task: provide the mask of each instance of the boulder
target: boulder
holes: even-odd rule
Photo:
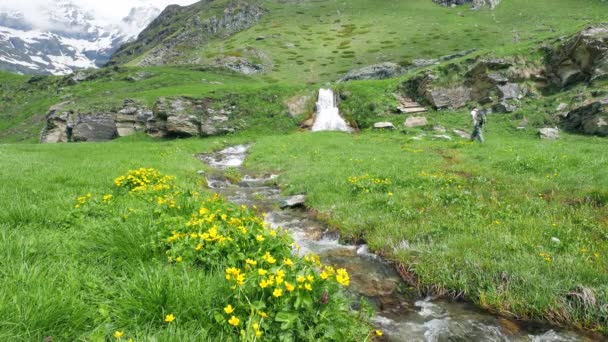
[[[471,92],[469,88],[461,86],[456,87],[452,87],[448,88],[444,87],[433,88],[427,93],[427,97],[429,101],[435,108],[440,109],[445,108],[456,109],[464,107],[471,98]]]
[[[338,82],[344,82],[354,80],[374,80],[390,78],[398,76],[402,74],[405,70],[399,65],[394,63],[386,62],[384,63],[367,66],[363,68],[350,71],[343,77]]]
[[[378,122],[374,124],[373,128],[376,129],[391,129],[389,130],[395,129],[395,126],[390,122]]]
[[[407,128],[411,128],[425,126],[428,124],[428,120],[424,117],[420,116],[419,117],[414,116],[407,118],[403,125]]]
[[[108,141],[118,137],[117,127],[113,116],[108,114],[92,114],[90,115],[79,115],[73,128],[73,141]]]
[[[197,117],[192,115],[188,116],[184,115],[175,115],[167,118],[166,127],[168,135],[173,136],[182,137],[186,137],[199,136],[201,129],[201,122]]]
[[[541,139],[550,140],[555,140],[559,139],[560,135],[559,130],[558,128],[542,128],[538,130],[539,135]]]
[[[293,196],[287,197],[281,200],[280,205],[281,209],[297,207],[304,206],[306,201],[306,196],[304,195],[297,195]]]
[[[515,83],[507,83],[503,85],[500,85],[502,84],[497,85],[499,95],[501,99],[518,99],[522,97],[523,97],[523,92],[519,84]]]
[[[568,86],[583,81],[590,81],[608,76],[608,26],[600,26],[596,27],[590,27],[584,30],[553,51],[548,67],[549,71],[553,76],[554,82],[563,87]]]
[[[300,124],[300,128],[307,129],[311,129],[314,124],[314,118],[310,118],[304,121]]]
[[[601,99],[594,99],[589,101],[583,105],[572,110],[565,115],[561,120],[562,124],[566,130],[578,133],[591,135],[608,136],[608,97]]]

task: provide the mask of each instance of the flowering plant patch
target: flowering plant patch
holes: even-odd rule
[[[222,281],[217,284],[226,294],[217,300],[218,306],[208,308],[213,324],[212,330],[206,332],[211,336],[223,336],[224,340],[252,341],[257,340],[360,340],[373,334],[365,320],[350,308],[348,297],[342,289],[351,283],[347,270],[322,264],[319,256],[312,254],[301,255],[299,247],[286,230],[270,228],[254,209],[229,203],[218,195],[201,196],[198,192],[179,186],[174,177],[164,175],[156,169],[141,168],[114,179],[115,192],[101,197],[102,201],[95,202],[106,210],[118,209],[121,202],[138,203],[137,208],[129,208],[128,212],[143,215],[147,212],[152,213],[158,230],[152,247],[160,251],[170,267],[181,268],[194,272],[220,273]],[[178,325],[182,322],[179,310],[166,307],[166,314],[158,319],[165,324]],[[113,336],[119,339],[129,336],[127,332],[117,329]],[[84,205],[96,196],[83,196],[76,204]],[[124,215],[124,220],[128,220],[130,215]]]

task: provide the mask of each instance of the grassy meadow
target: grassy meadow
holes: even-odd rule
[[[568,135],[559,141],[541,141],[531,132],[510,132],[507,119],[492,116],[486,144],[478,145],[465,140],[443,141],[418,141],[410,139],[422,131],[376,133],[370,132],[354,136],[338,133],[296,134],[287,138],[277,136],[260,138],[253,149],[247,166],[262,170],[273,170],[281,174],[280,182],[287,193],[306,193],[309,206],[338,230],[346,240],[367,242],[373,250],[405,265],[418,276],[422,288],[432,293],[468,298],[486,309],[521,318],[538,319],[606,332],[607,314],[603,305],[608,299],[608,220],[608,175],[605,171],[608,161],[604,139]],[[434,123],[443,123],[439,116]]]
[[[368,243],[373,251],[404,266],[415,275],[421,292],[469,300],[490,311],[517,318],[543,321],[608,334],[608,158],[605,139],[564,133],[559,141],[541,141],[534,128],[556,124],[555,108],[608,87],[607,80],[573,87],[558,93],[525,97],[515,113],[490,115],[483,146],[463,139],[433,140],[433,125],[470,130],[469,111],[428,111],[429,126],[418,129],[403,129],[404,115],[395,115],[395,92],[413,73],[389,80],[328,84],[352,68],[387,61],[408,65],[416,58],[434,58],[476,47],[482,55],[516,55],[540,61],[539,45],[571,35],[587,25],[605,20],[605,0],[504,0],[495,11],[442,8],[429,0],[263,1],[268,12],[257,25],[224,40],[214,40],[183,54],[206,63],[224,55],[269,59],[272,68],[264,75],[246,76],[201,65],[138,67],[131,64],[92,71],[88,80],[75,82],[68,76],[34,77],[0,73],[0,289],[0,341],[103,341],[114,340],[157,341],[254,340],[262,335],[284,340],[371,340],[374,334],[362,312],[352,312],[341,288],[349,279],[335,269],[330,283],[311,274],[316,263],[288,259],[289,238],[269,232],[259,222],[260,213],[236,207],[210,196],[198,171],[207,169],[193,155],[244,142],[255,143],[245,165],[249,172],[277,172],[284,194],[306,193],[308,207],[335,228],[345,240]],[[207,139],[157,140],[138,135],[104,143],[37,145],[49,106],[71,100],[66,108],[82,114],[115,110],[128,98],[151,107],[163,95],[214,99],[218,105],[237,108],[240,126],[236,134]],[[322,86],[331,86],[339,93],[341,114],[361,131],[355,134],[298,132],[297,127],[310,113],[294,118],[287,114],[286,101],[296,95],[312,95]],[[138,190],[139,183],[115,180],[122,175],[148,179],[134,171],[144,167],[175,177],[165,179],[149,170],[151,183]],[[384,132],[368,129],[377,121],[391,121],[400,129]],[[332,301],[325,306],[316,299],[332,292]],[[525,118],[528,129],[515,129]],[[446,70],[446,78],[458,72]]]
[[[254,340],[266,335],[285,340],[299,339],[360,340],[371,334],[366,321],[351,311],[339,287],[348,285],[348,274],[322,266],[315,258],[310,262],[294,257],[288,234],[263,228],[260,213],[231,205],[205,193],[204,180],[195,171],[205,168],[193,155],[228,143],[220,140],[154,141],[139,137],[104,144],[34,145],[0,145],[2,160],[1,182],[0,247],[2,258],[0,265],[0,340],[5,341],[95,341],[120,340],[153,341]],[[332,299],[320,305],[316,300],[328,291]],[[314,270],[323,267],[329,279],[319,277]],[[246,138],[234,138],[229,143],[241,142]]]

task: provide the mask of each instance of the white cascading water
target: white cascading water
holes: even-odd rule
[[[352,130],[348,125],[344,119],[340,116],[338,106],[337,108],[334,93],[331,89],[325,89],[321,88],[319,91],[318,101],[316,105],[316,118],[311,130],[314,132],[319,131],[340,131],[351,132]]]

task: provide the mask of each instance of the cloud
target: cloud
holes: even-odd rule
[[[97,19],[109,24],[115,24],[119,23],[121,19],[128,15],[131,8],[141,6],[153,6],[162,9],[171,4],[188,5],[197,2],[197,0],[72,0],[72,3],[88,11]],[[70,0],[0,0],[0,10],[5,11],[18,11],[24,13],[26,20],[36,28],[46,29],[54,27],[48,16],[47,9],[53,6],[54,2],[69,2]]]

